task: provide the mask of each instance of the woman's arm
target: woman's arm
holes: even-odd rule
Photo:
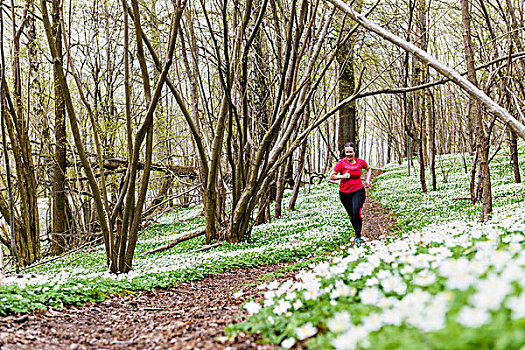
[[[368,167],[368,169],[366,169],[366,174],[365,187],[368,188],[371,186],[371,174],[372,170],[371,167]]]
[[[350,173],[342,174],[343,175],[338,175],[338,173],[334,171],[330,176],[330,178],[331,180],[346,179],[350,178]]]

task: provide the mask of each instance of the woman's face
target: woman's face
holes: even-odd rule
[[[345,154],[347,158],[351,158],[350,159],[355,157],[355,149],[354,151],[353,147],[345,147]]]

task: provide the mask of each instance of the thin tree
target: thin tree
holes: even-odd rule
[[[476,151],[480,166],[481,184],[483,200],[483,204],[481,220],[489,216],[492,211],[492,197],[489,164],[489,140],[490,136],[483,120],[483,116],[480,103],[472,97],[470,102],[473,107],[474,114],[474,118],[476,122]],[[476,87],[478,86],[474,61],[474,53],[472,47],[470,21],[469,0],[461,0],[463,36],[467,69],[467,75],[470,82]],[[471,177],[471,184],[475,180]]]
[[[67,162],[66,158],[67,140],[65,112],[64,100],[57,72],[53,71],[54,81],[55,111],[55,148],[52,193],[52,228],[51,255],[59,255],[64,253],[68,243],[66,236],[68,232],[66,210],[66,178]],[[60,9],[62,5],[61,0],[52,0],[52,28],[58,55],[62,60],[62,38],[60,18]]]

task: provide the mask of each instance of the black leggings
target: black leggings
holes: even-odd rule
[[[340,199],[348,214],[352,225],[354,229],[356,239],[361,237],[362,224],[361,209],[365,201],[366,195],[365,188],[360,189],[350,193],[339,192]]]

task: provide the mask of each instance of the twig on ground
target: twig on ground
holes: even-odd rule
[[[146,252],[141,255],[143,256],[151,254],[169,249],[182,242],[205,234],[206,230],[204,228],[203,230],[190,233],[191,234],[184,235],[176,238],[169,243],[163,246],[161,246]]]
[[[195,252],[200,252],[212,249],[213,248],[217,247],[223,244],[221,243],[223,242],[220,242],[210,245],[205,246],[194,251]]]

